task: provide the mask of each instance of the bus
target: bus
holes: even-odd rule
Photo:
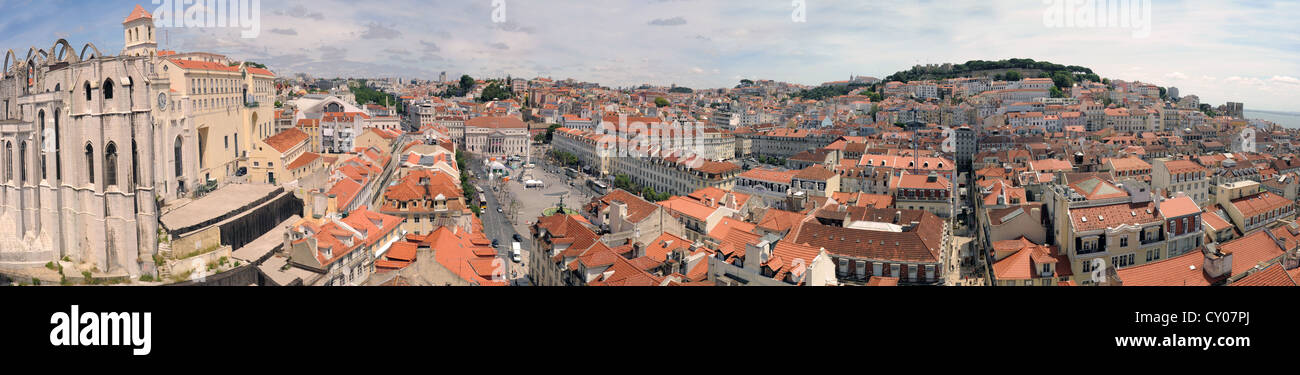
[[[486,210],[487,206],[487,201],[486,196],[484,192],[480,191],[478,195],[478,202],[481,210]]]
[[[588,185],[593,191],[600,195],[608,194],[609,190],[608,185],[602,182],[595,180],[589,180]]]
[[[575,169],[570,167],[571,168],[566,168],[566,175],[571,178],[575,178],[578,177],[579,172]]]

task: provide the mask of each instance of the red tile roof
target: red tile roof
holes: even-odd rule
[[[147,18],[152,19],[152,15],[144,9],[141,5],[137,4],[131,13],[127,17],[122,23],[129,23],[135,20],[143,18]]]
[[[1271,261],[1283,255],[1284,251],[1278,245],[1265,231],[1258,231],[1242,237],[1235,239],[1219,245],[1219,250],[1225,253],[1232,254],[1232,275],[1238,275],[1246,273],[1261,263]],[[1286,230],[1286,226],[1274,229]]]
[[[274,77],[275,75],[274,73],[266,69],[259,68],[253,67],[246,67],[248,73],[256,75],[261,75]]]
[[[186,70],[205,70],[214,71],[237,72],[239,71],[238,67],[229,66],[213,62],[178,59],[170,59],[171,62]]]
[[[916,174],[904,174],[897,179],[896,187],[906,189],[920,189],[943,190],[949,190],[951,187],[949,180],[939,175],[934,182],[929,181],[929,176]]]
[[[483,286],[506,286],[505,277],[496,257],[496,251],[490,247],[483,233],[478,231],[471,233],[461,230],[454,230],[444,225],[428,235],[423,242],[429,246],[437,262],[463,280]]]
[[[1149,202],[1145,203],[1123,203],[1110,205],[1081,208],[1074,208],[1069,210],[1069,215],[1075,231],[1080,232],[1111,228],[1115,228],[1121,225],[1141,225],[1162,222],[1155,210],[1155,203]]]
[[[646,256],[659,262],[665,262],[667,254],[675,250],[689,251],[690,247],[692,246],[693,242],[687,240],[669,233],[664,233],[647,245],[644,251]]]
[[[1274,264],[1262,270],[1257,271],[1232,283],[1230,286],[1297,286],[1297,283],[1281,264]]]
[[[1251,217],[1266,213],[1275,209],[1281,209],[1293,205],[1294,202],[1271,192],[1266,191],[1255,195],[1236,199],[1231,202],[1242,215],[1246,217]]]
[[[832,254],[875,260],[923,263],[938,263],[942,249],[943,221],[933,214],[925,211],[913,210],[880,210],[869,215],[869,220],[885,222],[893,220],[895,212],[901,213],[900,223],[919,222],[916,226],[905,232],[896,232],[856,229],[824,225],[814,221],[804,222],[799,228],[794,242],[827,249]]]
[[[785,232],[790,230],[801,222],[806,216],[803,214],[773,208],[769,208],[765,212],[757,227],[774,232]]]
[[[872,276],[866,285],[869,286],[897,286],[900,278],[894,277]]]
[[[627,208],[627,220],[633,223],[637,223],[642,221],[655,211],[659,206],[621,189],[617,189],[604,196],[597,198],[598,208],[602,210],[615,202],[620,202],[625,204]]]
[[[1062,255],[1058,255],[1054,246],[1045,246],[1028,243],[1029,246],[1024,246],[1011,255],[997,261],[993,266],[994,275],[997,280],[1027,280],[1040,278],[1042,264],[1055,264],[1055,273],[1050,277],[1063,277],[1072,275],[1069,259]]]
[[[302,167],[307,165],[316,160],[320,158],[319,154],[308,152],[301,155],[293,161],[287,165],[286,164],[286,169],[291,171]]]
[[[301,143],[305,142],[310,136],[305,132],[296,128],[289,128],[271,137],[264,139],[263,142],[282,153],[286,152]]]
[[[464,127],[497,128],[528,128],[527,124],[521,120],[513,117],[498,117],[486,116],[484,117],[477,117],[469,120],[464,123]]]
[[[1201,251],[1194,251],[1180,256],[1164,260],[1126,268],[1119,269],[1116,271],[1123,286],[1208,286],[1217,280],[1209,278],[1204,272],[1202,266],[1205,257]]]
[[[836,174],[820,164],[815,164],[799,171],[793,175],[793,178],[804,180],[817,181],[825,181],[836,175]]]
[[[1160,202],[1159,209],[1161,215],[1167,219],[1175,218],[1200,213],[1201,209],[1194,200],[1186,196],[1170,199]]]

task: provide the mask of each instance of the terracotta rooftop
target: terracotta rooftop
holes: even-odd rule
[[[1281,256],[1285,253],[1271,237],[1264,231],[1258,231],[1248,235],[1220,244],[1219,248],[1221,252],[1232,254],[1232,275],[1238,275],[1246,273],[1261,263],[1271,261]],[[1286,226],[1278,228],[1285,230]]]
[[[1160,202],[1159,211],[1164,218],[1169,219],[1201,213],[1201,209],[1194,200],[1186,196],[1176,198],[1170,199]]]
[[[307,140],[310,136],[305,132],[296,128],[289,128],[273,136],[263,140],[263,142],[282,153],[287,152],[295,146]]]
[[[1218,280],[1209,278],[1202,269],[1204,258],[1202,251],[1193,251],[1186,254],[1164,260],[1126,268],[1119,269],[1116,271],[1123,286],[1208,286]]]
[[[1109,205],[1069,209],[1069,215],[1075,232],[1080,232],[1119,227],[1121,225],[1142,225],[1162,222],[1155,210],[1155,203],[1148,202],[1146,203],[1122,203]]]
[[[799,228],[794,242],[824,248],[833,254],[875,260],[926,263],[938,262],[942,244],[943,221],[933,214],[928,212],[915,210],[881,210],[901,213],[900,223],[907,223],[917,221],[918,225],[905,232],[894,232],[847,228],[823,225],[815,221],[804,222]]]
[[[1243,216],[1250,217],[1266,213],[1273,210],[1287,207],[1293,205],[1294,202],[1271,192],[1266,191],[1255,195],[1236,199],[1231,201],[1235,207]]]
[[[137,4],[132,11],[122,23],[129,23],[133,21],[138,19],[145,18],[152,19],[152,15],[144,9],[141,5]]]
[[[1230,284],[1230,286],[1297,286],[1297,283],[1281,264],[1274,264],[1264,269],[1255,272]]]
[[[762,169],[751,169],[739,174],[738,177],[754,180],[787,185],[790,184],[792,179],[796,172],[794,171],[781,171]]]

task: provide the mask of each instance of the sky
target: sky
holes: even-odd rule
[[[1071,4],[1052,0],[931,1],[927,0],[439,0],[368,1],[320,0],[261,0],[258,36],[244,39],[238,27],[160,27],[160,49],[209,52],[266,64],[278,74],[308,73],[314,76],[433,78],[445,70],[451,78],[464,74],[480,77],[545,77],[595,82],[612,87],[673,84],[695,88],[733,87],[742,79],[767,79],[811,85],[863,75],[881,78],[917,64],[1024,58],[1089,67],[1103,77],[1178,87],[1182,95],[1195,94],[1205,103],[1245,102],[1246,108],[1300,112],[1300,22],[1300,1],[1150,0],[1149,28],[1100,25],[1061,27],[1052,16]],[[30,47],[47,48],[62,37],[78,48],[89,41],[108,54],[118,54],[123,46],[121,22],[137,3],[152,13],[160,6],[146,1],[0,0],[0,50],[11,49],[22,59]],[[1139,0],[1113,0],[1125,4]]]

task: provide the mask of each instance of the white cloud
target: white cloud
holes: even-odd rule
[[[1292,85],[1300,85],[1300,80],[1294,77],[1286,76],[1274,76],[1269,80],[1272,82],[1285,84]]]
[[[1300,75],[1300,48],[1296,48],[1292,20],[1300,17],[1300,3],[1257,5],[1214,0],[1190,0],[1177,5],[1156,2],[1151,36],[1133,39],[1130,29],[1044,28],[1042,6],[1009,0],[977,2],[808,2],[808,23],[791,22],[789,2],[740,0],[682,1],[608,0],[596,6],[585,0],[509,1],[507,23],[492,24],[490,1],[457,2],[395,1],[384,6],[365,6],[342,0],[263,2],[263,29],[271,31],[249,41],[218,31],[170,30],[171,48],[208,51],[271,64],[278,73],[309,69],[324,75],[359,74],[416,76],[433,77],[438,72],[574,78],[614,86],[675,83],[694,88],[733,87],[739,77],[809,84],[845,79],[851,74],[882,77],[918,64],[1023,58],[1089,67],[1103,77],[1176,85],[1184,95],[1195,94],[1207,102],[1244,101],[1256,108],[1293,109],[1298,95],[1285,89],[1265,95],[1254,89],[1228,89],[1225,85],[1292,87]],[[65,29],[46,29],[41,36],[18,35],[7,38],[11,47],[48,44],[48,36]],[[0,25],[33,23],[20,15],[0,15]],[[107,42],[120,41],[120,29],[111,27],[98,31]],[[394,61],[387,49],[411,50],[410,60]],[[320,53],[325,46],[347,52],[329,60]],[[102,50],[115,50],[99,39],[93,40]],[[1231,83],[1214,78],[1238,75]],[[1252,82],[1242,71],[1260,75]],[[49,20],[61,24],[88,24]]]

